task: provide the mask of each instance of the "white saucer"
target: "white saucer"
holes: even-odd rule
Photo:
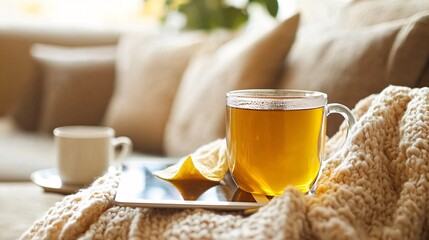
[[[52,192],[66,194],[71,194],[76,192],[83,187],[85,186],[81,185],[77,185],[65,184],[62,182],[57,170],[58,169],[52,168],[48,169],[39,170],[31,174],[31,178],[32,182],[33,182],[41,187],[47,192]]]

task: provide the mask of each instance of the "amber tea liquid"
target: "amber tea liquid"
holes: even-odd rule
[[[305,193],[309,191],[318,174],[323,155],[324,133],[324,107],[298,110],[245,109],[227,106],[227,133],[229,168],[232,175],[238,186],[248,192],[275,196],[282,194],[288,185],[292,185]]]

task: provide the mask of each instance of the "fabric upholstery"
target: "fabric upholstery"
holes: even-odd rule
[[[344,104],[351,108],[361,99],[369,95],[380,91],[390,84],[415,87],[424,69],[429,53],[429,13],[424,12],[415,15],[410,18],[363,27],[355,29],[326,27],[322,22],[319,29],[314,27],[308,28],[303,27],[300,32],[288,58],[280,87],[286,88],[316,90],[327,93],[329,102],[336,102]],[[331,134],[337,131],[338,122],[328,120],[328,133]]]
[[[124,135],[131,138],[135,149],[146,153],[163,154],[163,142],[164,130],[179,83],[192,55],[202,43],[205,38],[204,34],[196,33],[172,34],[162,35],[158,33],[145,33],[128,35],[121,38],[118,49],[117,72],[117,88],[106,116],[105,124],[115,129],[118,135]]]
[[[116,51],[115,47],[109,46],[101,47],[72,48],[42,45],[35,45],[32,49],[32,55],[37,62],[38,70],[38,76],[31,81],[20,103],[16,108],[14,116],[17,123],[25,129],[30,130],[34,130],[51,133],[53,129],[60,126],[75,125],[99,125],[104,117],[104,113],[110,100],[114,86],[115,69],[114,68]]]
[[[418,13],[425,11],[429,11],[429,1],[415,0],[378,0],[374,1],[368,0],[356,0],[344,6],[339,13],[337,22],[340,26],[350,28],[356,28],[373,25],[385,22],[408,18]]]
[[[421,75],[417,86],[420,87],[429,87],[429,59],[428,59],[425,69],[425,70]]]
[[[24,90],[26,85],[35,77],[36,71],[35,63],[30,54],[30,49],[35,43],[39,43],[64,46],[86,46],[107,45],[116,44],[120,34],[120,30],[111,28],[107,29],[95,29],[91,26],[79,28],[64,26],[60,27],[56,24],[52,24],[27,21],[0,21],[0,116],[8,114],[13,109]]]

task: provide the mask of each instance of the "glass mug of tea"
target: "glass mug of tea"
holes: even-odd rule
[[[355,118],[348,108],[340,104],[327,104],[327,94],[313,91],[264,89],[254,89],[252,90],[238,90],[228,92],[226,99],[227,117],[226,121],[227,127],[227,155],[230,173],[237,185],[242,189],[250,193],[277,196],[282,194],[288,185],[294,186],[304,193],[308,193],[315,183],[321,169],[323,158],[326,127],[326,116],[332,113],[340,113],[348,123],[348,131],[354,124]]]

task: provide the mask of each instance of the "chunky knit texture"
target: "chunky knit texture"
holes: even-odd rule
[[[203,210],[185,210],[147,209],[120,207],[112,204],[119,178],[119,173],[105,175],[97,180],[92,186],[77,193],[66,197],[54,206],[23,235],[22,239],[174,239],[196,238],[201,239],[371,239],[429,239],[429,88],[413,89],[391,86],[377,95],[371,96],[361,101],[354,110],[358,120],[357,124],[353,127],[349,141],[339,150],[345,131],[345,126],[332,138],[327,142],[326,151],[329,156],[318,183],[318,188],[314,196],[305,196],[290,186],[282,196],[274,198],[270,203],[251,216],[244,215],[240,212],[230,212]]]

